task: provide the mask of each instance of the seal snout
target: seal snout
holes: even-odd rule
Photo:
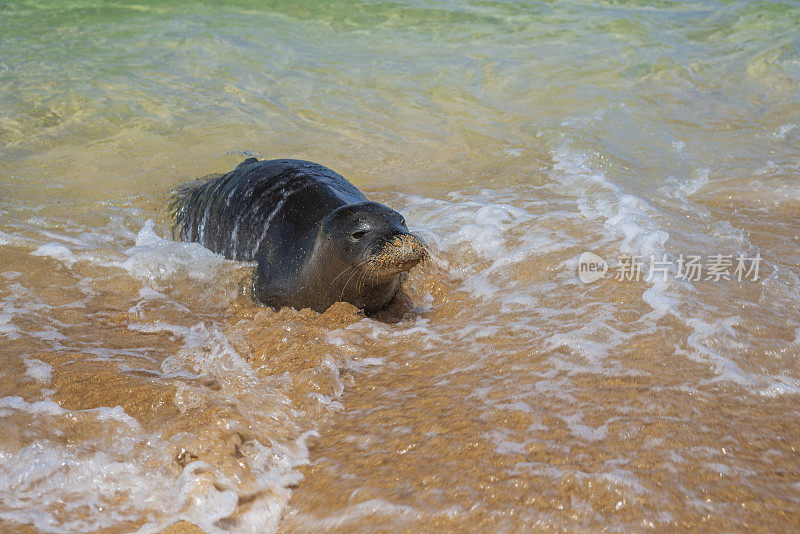
[[[412,234],[404,232],[398,232],[387,238],[385,242],[376,250],[369,263],[375,274],[392,275],[407,271],[424,259],[426,254],[426,250],[422,241]]]

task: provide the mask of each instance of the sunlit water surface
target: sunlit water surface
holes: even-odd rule
[[[199,527],[208,532],[410,531],[639,530],[649,527],[724,530],[791,530],[800,526],[800,241],[800,5],[769,1],[345,2],[70,3],[42,0],[0,3],[0,501],[0,531],[156,531]],[[166,205],[171,188],[187,180],[235,167],[243,153],[314,160],[342,173],[371,197],[400,211],[430,247],[430,261],[411,274],[406,299],[385,315],[367,319],[345,304],[318,312],[258,308],[245,295],[252,265],[227,261],[197,245],[172,242]],[[761,257],[757,280],[686,280],[676,268],[680,255]],[[639,256],[647,276],[652,258],[673,266],[649,280],[614,280],[621,257]],[[608,260],[607,278],[586,285],[578,278],[578,257],[588,250]]]

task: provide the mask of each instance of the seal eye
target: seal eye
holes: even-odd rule
[[[352,233],[351,234],[351,238],[355,240],[359,240],[364,237],[367,233],[367,231],[365,230],[359,230]]]

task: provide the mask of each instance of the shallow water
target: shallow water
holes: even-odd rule
[[[791,530],[800,524],[800,293],[800,6],[790,2],[406,2],[279,2],[185,3],[21,2],[0,5],[0,352],[0,531],[158,531],[182,519],[209,532],[625,530],[702,528],[706,530]],[[170,190],[182,182],[235,167],[244,153],[315,160],[343,174],[373,199],[398,209],[430,246],[430,260],[411,274],[404,299],[387,313],[367,319],[343,303],[324,313],[258,308],[245,295],[252,265],[228,261],[198,246],[171,241],[166,205]],[[677,260],[698,254],[706,268],[718,254],[730,256],[729,279],[690,280],[677,270]],[[579,279],[579,256],[588,250],[608,261],[609,274],[591,284]],[[624,256],[641,256],[641,280],[615,280]],[[760,259],[758,272],[736,280],[737,256]]]

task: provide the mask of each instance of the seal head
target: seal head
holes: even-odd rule
[[[309,286],[326,288],[323,301],[346,300],[370,313],[386,307],[397,292],[405,277],[405,273],[424,258],[425,250],[420,240],[408,231],[404,218],[397,212],[381,204],[368,201],[339,207],[324,218],[320,226],[314,249],[308,260],[310,264],[318,263],[325,267],[307,270],[316,278]],[[309,303],[312,308],[324,307],[324,304]]]
[[[277,306],[309,307],[322,312],[334,302],[345,300],[371,314],[387,306],[399,291],[407,271],[424,258],[425,250],[420,240],[409,232],[402,215],[381,204],[367,201],[339,207],[322,219],[310,249],[301,267],[292,272],[293,276],[288,284],[273,275],[280,272],[269,260],[259,262],[253,292],[260,301]]]

